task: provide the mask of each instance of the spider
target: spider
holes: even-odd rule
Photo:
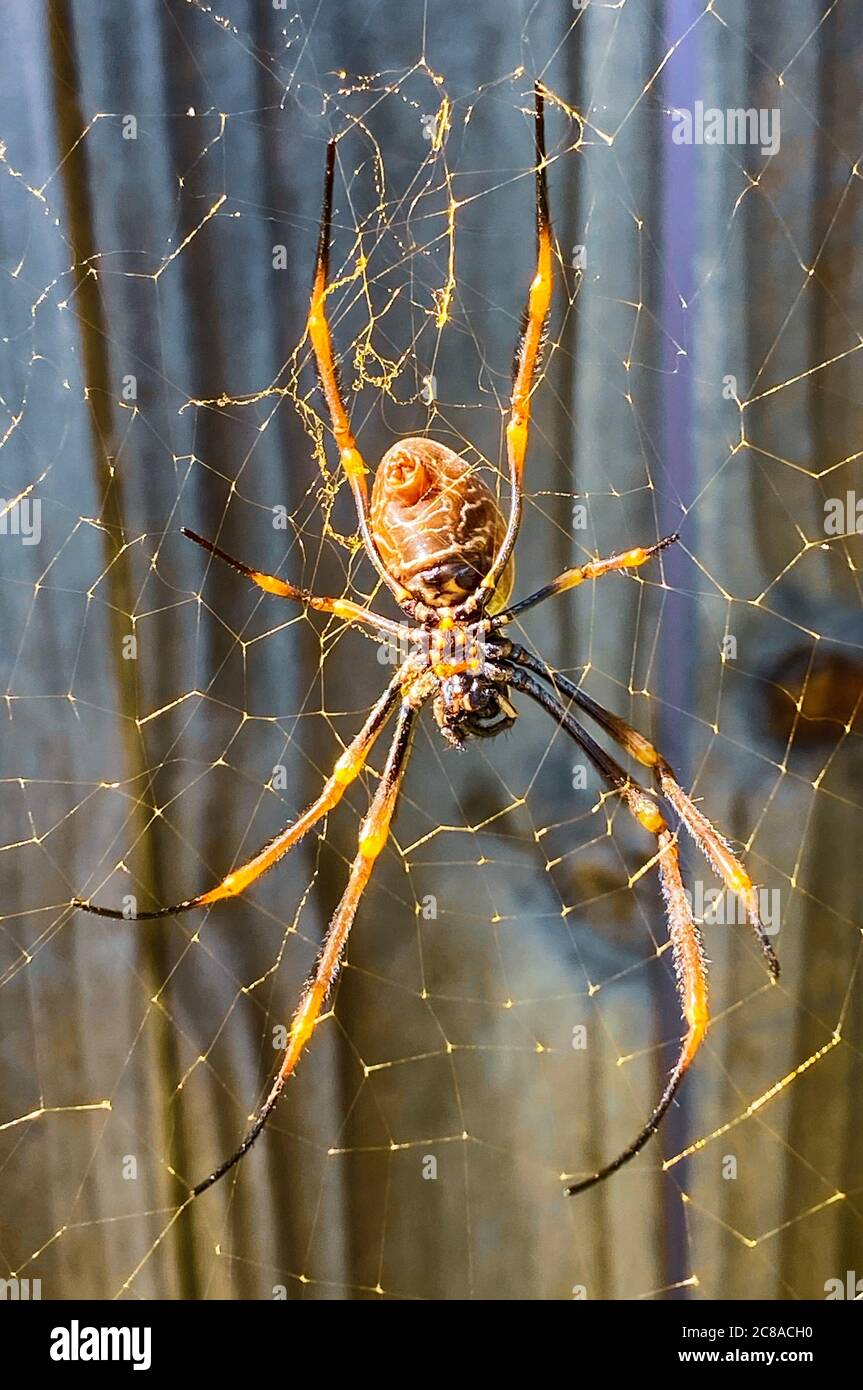
[[[506,520],[491,491],[467,463],[445,445],[421,436],[393,443],[380,461],[369,498],[366,466],[354,438],[339,385],[326,308],[336,141],[328,143],[323,205],[307,329],[342,466],[353,493],[361,539],[370,562],[411,622],[409,653],[334,766],[319,796],[300,816],[212,888],[169,907],[135,914],[134,921],[166,918],[243,894],[333,809],[364,767],[374,744],[393,714],[395,727],[383,771],[360,828],[344,894],[331,919],[312,974],[301,995],[275,1079],[237,1149],[191,1190],[195,1198],[235,1167],[263,1131],[316,1026],[332,988],[361,897],[387,839],[407,765],[418,714],[429,701],[443,738],[459,748],[472,737],[493,737],[515,723],[514,691],[536,702],[577,745],[592,764],[607,793],[614,794],[655,842],[655,860],[664,901],[678,993],[686,1030],[662,1094],[636,1138],[606,1166],[563,1189],[569,1196],[598,1184],[630,1161],[656,1132],[705,1035],[709,1019],[705,958],[681,875],[676,838],[659,808],[664,799],[728,888],[741,898],[774,980],[780,967],[759,915],[756,888],[730,846],[683,790],[664,756],[634,728],[504,634],[508,623],[543,601],[613,572],[634,570],[678,539],[677,535],[569,569],[532,594],[509,606],[513,580],[513,555],[523,508],[523,479],[532,401],[552,298],[553,250],[547,187],[543,92],[534,86],[536,264],[514,353],[512,394],[506,436],[510,496]],[[403,626],[349,600],[318,596],[251,567],[185,527],[184,535],[265,591],[401,640]],[[652,771],[656,789],[648,791],[593,739],[572,711],[586,714],[632,759]],[[75,898],[72,905],[103,917],[128,920],[126,912]]]

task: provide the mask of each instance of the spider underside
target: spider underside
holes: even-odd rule
[[[664,899],[678,991],[687,1030],[662,1094],[635,1140],[606,1166],[564,1188],[571,1195],[603,1181],[637,1154],[656,1131],[705,1035],[709,1020],[706,971],[699,932],[682,881],[676,838],[659,808],[661,799],[672,809],[729,890],[741,898],[774,980],[780,967],[759,915],[756,889],[732,849],[683,790],[663,755],[639,732],[504,634],[507,625],[539,602],[607,574],[639,568],[678,537],[571,568],[533,594],[508,607],[523,500],[523,479],[531,406],[552,294],[553,248],[548,206],[543,93],[534,88],[536,265],[515,354],[511,405],[506,434],[510,496],[507,519],[478,473],[445,445],[420,436],[399,441],[387,451],[376,470],[371,499],[366,484],[367,469],[353,436],[338,382],[326,310],[336,140],[327,149],[322,218],[307,328],[342,465],[354,497],[361,539],[374,569],[411,621],[408,655],[337,762],[317,799],[298,818],[209,890],[171,906],[137,914],[132,920],[163,918],[238,896],[274,865],[335,806],[361,772],[382,729],[394,715],[395,728],[383,772],[361,825],[345,892],[332,917],[311,978],[303,990],[272,1087],[237,1149],[189,1192],[195,1198],[234,1168],[262,1132],[301,1056],[329,996],[362,894],[387,837],[407,764],[417,715],[428,703],[446,742],[460,748],[472,737],[493,737],[512,726],[518,714],[511,695],[522,694],[541,706],[588,757],[605,790],[615,794],[655,842],[654,855]],[[403,641],[403,626],[349,600],[318,596],[247,565],[185,527],[184,534],[265,591]],[[584,728],[573,711],[588,715],[627,756],[652,772],[654,789],[643,788]],[[125,912],[75,898],[72,905],[104,917],[127,920]]]

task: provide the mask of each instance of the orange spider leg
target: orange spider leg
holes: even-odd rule
[[[212,889],[174,905],[153,911],[128,914],[122,910],[97,905],[87,900],[74,898],[71,905],[99,916],[119,920],[144,921],[169,917],[195,908],[209,906],[221,900],[238,896],[278,862],[320,820],[338,804],[347,788],[361,772],[373,745],[399,697],[405,670],[401,667],[373,708],[361,730],[341,754],[320,795],[293,824],[283,829],[248,860],[230,872]]]
[[[359,831],[357,853],[352,863],[347,886],[327,930],[312,977],[305,988],[293,1017],[284,1056],[268,1096],[236,1151],[193,1189],[195,1198],[223,1177],[248,1151],[267,1123],[314,1030],[338,972],[345,946],[363,892],[370,878],[377,858],[385,846],[409,754],[416,712],[407,701],[403,701],[383,775]]]
[[[705,1036],[709,1022],[707,979],[700,934],[683,885],[676,840],[651,796],[601,748],[556,697],[525,671],[506,663],[502,667],[510,684],[539,703],[585,752],[608,787],[619,794],[635,819],[656,838],[658,871],[665,904],[678,994],[688,1031],[682,1041],[676,1062],[656,1105],[635,1140],[612,1161],[586,1179],[566,1186],[566,1195],[574,1195],[606,1179],[635,1156],[657,1130]]]
[[[740,861],[725,840],[678,783],[671,768],[664,758],[656,753],[655,774],[661,790],[698,846],[725,884],[727,889],[739,897],[744,905],[749,923],[757,937],[773,979],[779,979],[780,964],[761,918],[757,889]]]
[[[634,1141],[611,1162],[586,1179],[567,1185],[566,1195],[575,1195],[606,1179],[636,1155],[658,1129],[676,1094],[682,1080],[705,1036],[709,1022],[709,1010],[706,969],[699,929],[693,918],[682,879],[675,838],[652,802],[644,798],[655,815],[657,828],[648,825],[643,817],[634,811],[640,822],[656,834],[658,843],[658,872],[666,908],[668,930],[679,998],[688,1031],[681,1044],[680,1052],[660,1098],[650,1116]]]
[[[505,625],[524,612],[547,599],[576,587],[586,581],[596,580],[609,573],[638,568],[679,539],[677,532],[648,547],[639,547],[605,558],[589,561],[582,565],[566,570],[549,583],[492,618],[492,629]]]
[[[535,109],[536,209],[536,270],[531,284],[515,354],[510,416],[506,431],[510,489],[510,508],[506,531],[499,550],[479,587],[463,606],[464,614],[470,613],[493,594],[510,560],[520,526],[523,504],[523,477],[529,430],[532,394],[540,361],[552,293],[552,240],[547,187],[543,95],[538,84],[534,87]]]
[[[265,592],[302,603],[316,611],[328,613],[350,622],[356,622],[371,626],[397,639],[403,638],[404,630],[399,624],[377,615],[349,600],[314,595],[308,591],[279,578],[254,569],[188,528],[182,526],[181,533],[241,574]]]
[[[761,918],[757,890],[746,870],[725,839],[682,788],[669,764],[653,744],[624,720],[607,710],[565,677],[547,667],[521,648],[512,647],[509,654],[513,660],[551,681],[559,691],[595,719],[628,754],[643,765],[653,770],[659,790],[673,808],[702,853],[723,881],[727,889],[739,897],[745,908],[747,919],[757,938],[772,978],[779,979],[780,964]]]
[[[367,553],[375,568],[401,605],[411,600],[410,592],[388,573],[379,554],[369,523],[369,499],[366,477],[368,470],[356,444],[339,386],[338,376],[325,304],[328,284],[334,172],[336,141],[331,139],[327,147],[322,215],[307,330],[314,352],[320,379],[342,465],[353,494],[362,539]]]

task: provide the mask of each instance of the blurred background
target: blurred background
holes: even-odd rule
[[[0,93],[0,682],[4,728],[0,749],[0,1277],[41,1278],[43,1298],[824,1298],[827,1280],[863,1277],[861,1081],[861,832],[863,287],[860,116],[863,20],[848,0],[629,0],[340,3],[336,0],[12,4],[4,6]],[[354,785],[336,814],[241,900],[155,924],[111,923],[71,910],[74,895],[160,906],[206,888],[307,805],[390,673],[370,635],[261,595],[178,536],[185,524],[285,579],[392,610],[361,553],[304,337],[326,141],[338,135],[331,318],[355,429],[371,463],[398,435],[427,430],[476,463],[503,496],[509,364],[533,257],[531,85],[545,84],[557,289],[532,438],[516,585],[523,595],[571,563],[682,531],[662,562],[560,598],[527,616],[519,637],[658,743],[764,888],[784,974],[772,987],[747,928],[706,922],[714,1026],[660,1136],[606,1185],[565,1203],[560,1176],[587,1174],[633,1139],[659,1093],[682,1028],[649,842],[600,791],[539,710],[524,708],[514,733],[456,755],[424,717],[391,840],[359,913],[334,1001],[264,1138],[224,1183],[185,1206],[190,1187],[236,1146],[272,1075],[278,1026],[288,1020],[343,882],[374,773]],[[683,856],[698,912],[717,884],[688,843]],[[745,138],[726,112],[756,112]]]

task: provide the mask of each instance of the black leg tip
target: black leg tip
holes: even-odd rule
[[[72,910],[80,910],[96,916],[113,920],[128,920],[122,910],[107,908],[95,905],[89,900],[77,898],[72,899],[71,904]]]
[[[598,1175],[579,1182],[570,1184],[564,1187],[563,1194],[567,1198],[575,1196],[593,1186],[598,1180]]]

